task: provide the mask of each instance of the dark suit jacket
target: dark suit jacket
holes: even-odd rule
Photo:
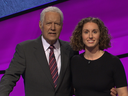
[[[0,96],[8,96],[8,94],[12,91],[15,84],[19,79],[21,74],[23,78],[25,86],[25,96],[71,96],[71,85],[70,66],[70,61],[71,57],[75,54],[78,54],[78,52],[74,52],[71,48],[68,42],[67,42],[60,40],[61,58],[61,71],[58,79],[58,83],[56,89],[54,89],[54,86],[50,72],[48,64],[42,44],[41,37],[41,36],[34,40],[29,40],[21,43],[17,45],[15,54],[10,64],[8,69],[7,69],[5,74],[1,80],[0,85]]]

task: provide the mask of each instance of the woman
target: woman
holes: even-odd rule
[[[108,33],[108,31],[104,24],[100,19],[88,17],[88,18],[83,19],[79,22],[74,31],[72,36],[71,37],[71,45],[73,49],[77,51],[84,50],[85,50],[85,52],[79,55],[74,56],[71,61],[71,65],[72,79],[73,85],[75,89],[75,96],[111,96],[110,94],[110,90],[112,87],[116,87],[117,89],[118,96],[128,96],[127,89],[127,82],[125,72],[122,64],[120,60],[115,56],[103,50],[109,48],[111,45],[110,41],[110,37]]]

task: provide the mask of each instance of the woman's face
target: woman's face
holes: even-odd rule
[[[82,34],[83,43],[85,44],[85,48],[98,48],[99,50],[99,44],[100,32],[99,28],[97,24],[92,22],[87,22],[89,23],[86,23],[83,25]]]

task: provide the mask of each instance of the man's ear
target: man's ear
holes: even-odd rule
[[[63,22],[62,25],[63,27]]]
[[[43,22],[39,21],[39,28],[42,29],[42,23]]]

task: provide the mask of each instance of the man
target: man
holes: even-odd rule
[[[63,15],[61,11],[61,10],[56,7],[50,7],[46,8],[42,11],[39,23],[39,26],[43,34],[36,39],[23,42],[17,45],[15,54],[10,64],[8,69],[6,70],[5,74],[2,78],[0,84],[0,96],[9,96],[9,94],[13,89],[13,88],[18,80],[19,80],[21,74],[23,76],[25,87],[25,96],[71,96],[72,94],[71,90],[72,90],[71,84],[70,67],[70,58],[74,55],[79,53],[74,51],[73,51],[70,46],[68,42],[63,41],[59,39],[59,36],[62,28],[63,22]],[[57,62],[57,64],[53,70],[52,69],[51,66],[55,66],[51,64],[52,60],[53,60],[55,65]],[[53,54],[55,54],[55,58],[51,58]],[[57,70],[54,72],[52,71]],[[55,73],[54,75],[52,74]]]

